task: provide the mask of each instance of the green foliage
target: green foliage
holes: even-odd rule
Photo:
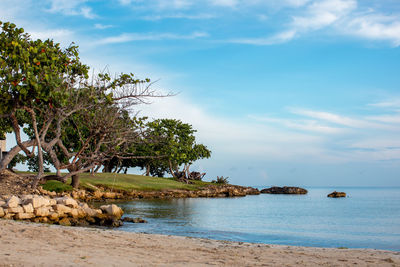
[[[212,180],[211,183],[222,184],[227,184],[229,183],[228,178],[230,177],[226,177],[220,176],[222,177],[217,176],[217,180]]]
[[[161,166],[165,169],[171,167],[175,172],[182,164],[190,164],[199,159],[211,157],[211,151],[207,149],[207,147],[201,144],[196,144],[194,133],[196,132],[190,124],[183,123],[179,120],[169,119],[159,119],[148,123],[149,135],[159,141],[152,147],[148,147],[149,150],[153,149],[157,155],[163,156],[163,158],[159,159],[157,166]]]
[[[38,172],[39,168],[38,163],[38,158],[36,154],[35,156],[31,157],[24,157],[24,162],[26,162],[28,166],[28,170],[32,172]],[[50,156],[49,158],[48,154],[44,153],[44,159],[45,163],[49,164],[50,160]],[[44,172],[50,172],[50,168],[46,166],[44,166]]]
[[[61,192],[66,192],[71,191],[73,190],[72,186],[63,183],[59,181],[53,180],[49,180],[51,181],[47,181],[44,185],[43,183],[42,188],[48,191],[52,191],[60,193]]]
[[[21,154],[17,154],[8,165],[9,170],[10,169],[13,169],[17,164],[21,163],[21,164],[26,162],[27,158],[27,157]]]
[[[0,22],[1,29],[0,38],[0,98],[3,102],[0,106],[0,113],[4,114],[11,112],[16,108],[29,107],[42,104],[50,106],[62,103],[64,98],[63,91],[59,89],[65,85],[66,80],[75,79],[79,76],[87,77],[87,73],[88,67],[80,63],[78,53],[77,46],[72,45],[65,50],[61,50],[60,45],[50,40],[32,40],[28,34],[26,34],[22,28],[17,28],[15,24],[7,22],[5,23]]]

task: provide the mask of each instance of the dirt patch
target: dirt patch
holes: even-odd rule
[[[35,189],[34,191],[31,186],[34,176],[30,175],[21,175],[11,172],[13,171],[7,170],[4,170],[0,171],[0,195],[9,195],[13,194],[14,195],[29,194],[34,193]]]

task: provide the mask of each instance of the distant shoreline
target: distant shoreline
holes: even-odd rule
[[[326,265],[331,266],[335,265],[382,266],[393,266],[400,265],[400,253],[391,251],[366,249],[326,248],[300,247],[221,241],[185,237],[130,233],[119,231],[94,228],[67,227],[18,222],[6,220],[0,220],[0,233],[1,237],[0,248],[0,260],[3,265],[24,266],[32,266],[45,265],[60,266],[73,265],[86,266],[95,264],[99,266],[130,266],[145,265],[179,266],[196,265],[240,266],[269,266],[294,265],[309,266]]]

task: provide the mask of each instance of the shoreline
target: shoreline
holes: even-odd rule
[[[124,232],[125,231],[94,228],[56,226],[5,220],[0,220],[0,266],[39,266],[43,265],[60,266],[68,266],[72,265],[83,266],[95,265],[104,266],[135,266],[139,265],[166,266],[208,265],[229,266],[279,266],[292,265],[313,266],[319,265],[336,266],[347,266],[351,265],[364,266],[400,266],[400,252],[369,249],[348,249],[309,247],[304,247],[225,241],[177,236]]]

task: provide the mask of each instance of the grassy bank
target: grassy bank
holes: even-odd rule
[[[182,189],[195,190],[210,184],[209,182],[197,181],[193,184],[187,184],[176,181],[171,178],[164,178],[152,177],[130,174],[99,173],[94,175],[87,173],[80,174],[80,187],[86,189],[92,189],[99,186],[106,188],[130,191],[134,190],[147,191],[159,191],[169,189]],[[49,181],[43,185],[43,188],[50,191],[68,191],[72,190],[72,187],[68,185],[70,181],[66,184],[56,181]]]

